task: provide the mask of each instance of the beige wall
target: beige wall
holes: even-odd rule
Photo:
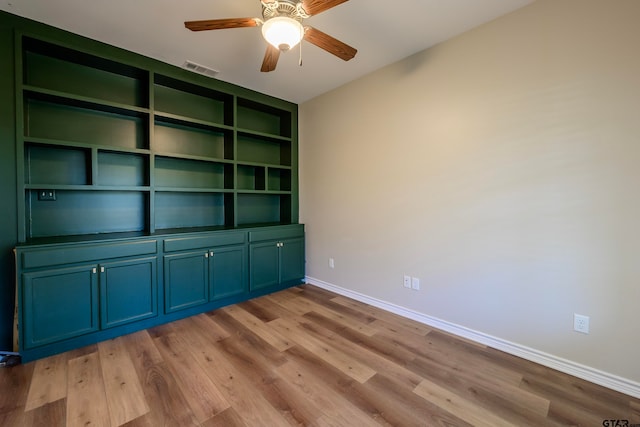
[[[528,6],[301,105],[301,221],[307,224],[307,275],[316,279],[634,381],[640,381],[640,95],[640,0],[539,0]],[[591,316],[591,334],[572,332],[573,312]],[[402,287],[403,273],[421,278],[419,293]],[[328,258],[335,258],[335,269],[329,269]]]

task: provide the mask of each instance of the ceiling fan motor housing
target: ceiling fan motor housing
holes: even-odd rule
[[[272,17],[282,16],[291,18],[301,23],[303,19],[311,17],[302,9],[302,2],[294,0],[277,0],[269,3],[262,2],[263,9],[262,14],[265,22]]]

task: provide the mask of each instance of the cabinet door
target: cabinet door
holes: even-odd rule
[[[240,294],[246,292],[246,285],[247,281],[246,276],[246,251],[245,246],[233,246],[235,247],[218,248],[211,251],[210,261],[210,299],[212,300]]]
[[[300,238],[298,239],[284,240],[281,246],[280,259],[280,282],[284,283],[304,278],[305,272],[304,239]]]
[[[250,289],[255,290],[279,284],[279,248],[276,241],[269,242],[250,245]]]
[[[167,313],[206,303],[208,299],[209,278],[208,277],[208,256],[205,251],[198,251],[164,256],[165,296],[165,312]]]
[[[23,274],[23,348],[30,348],[92,332],[98,330],[98,276],[95,272],[93,264],[78,267],[55,269]]]
[[[157,316],[157,296],[156,257],[147,257],[102,264],[100,266],[100,287],[101,327],[106,328],[147,318]]]

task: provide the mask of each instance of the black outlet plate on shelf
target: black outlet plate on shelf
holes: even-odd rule
[[[38,200],[41,201],[55,201],[56,199],[56,194],[55,190],[39,190],[38,193]]]

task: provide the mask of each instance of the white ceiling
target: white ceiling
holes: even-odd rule
[[[348,82],[528,4],[534,0],[352,0],[306,20],[304,25],[310,25],[358,49],[358,55],[347,63],[304,41],[302,48],[303,67],[298,66],[299,48],[282,54],[275,72],[263,73],[259,72],[266,46],[259,28],[245,28],[198,32],[191,32],[184,27],[183,21],[192,20],[261,16],[261,6],[258,0],[0,0],[0,9],[179,66],[188,60],[219,70],[216,78],[297,103],[301,103]]]

